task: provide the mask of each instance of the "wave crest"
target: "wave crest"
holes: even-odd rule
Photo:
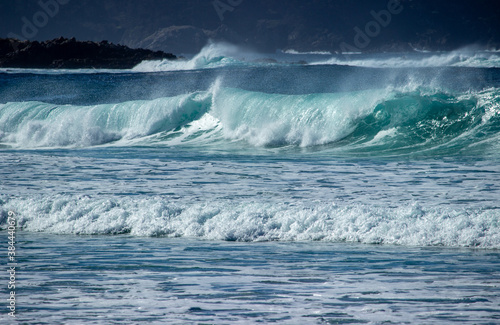
[[[368,90],[353,92],[292,95],[262,93],[233,88],[221,88],[217,82],[210,90],[147,101],[139,101],[91,106],[56,105],[37,102],[8,103],[0,106],[0,142],[16,147],[85,147],[113,143],[120,146],[138,144],[143,145],[180,145],[188,143],[197,145],[216,144],[229,141],[238,143],[243,148],[248,144],[258,147],[306,147],[319,146],[351,153],[409,153],[435,149],[453,151],[467,150],[476,145],[494,146],[500,135],[500,92],[495,88],[479,92],[456,95],[434,90],[430,91],[420,88],[412,90]]]
[[[184,95],[147,101],[133,101],[115,104],[105,104],[89,106],[56,105],[38,102],[14,102],[0,105],[0,124],[4,132],[0,136],[0,140],[5,143],[24,148],[41,147],[64,147],[68,146],[83,147],[99,145],[120,140],[127,140],[144,137],[154,134],[173,130],[201,117],[210,107],[210,97],[203,93],[193,93]]]
[[[211,42],[206,46],[196,55],[190,59],[167,60],[155,61],[143,61],[131,70],[135,72],[148,72],[171,71],[175,71],[194,70],[215,68],[229,66],[247,65],[248,64],[236,58],[240,50],[236,46],[225,43],[215,43]]]

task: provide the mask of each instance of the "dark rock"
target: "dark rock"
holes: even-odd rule
[[[21,41],[14,39],[0,39],[0,67],[23,68],[64,68],[68,69],[89,68],[126,69],[131,68],[145,60],[177,59],[175,55],[159,51],[154,51],[143,49],[132,49],[125,46],[113,44],[106,41],[102,41],[98,43],[87,41],[78,41],[74,38],[69,39],[60,37],[56,39],[42,42],[34,41]]]

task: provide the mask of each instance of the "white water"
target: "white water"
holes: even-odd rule
[[[482,68],[491,68],[500,67],[500,56],[495,53],[482,52],[478,53],[474,52],[469,52],[456,51],[445,53],[426,53],[425,55],[417,56],[414,54],[405,54],[403,53],[398,56],[392,55],[386,58],[382,57],[376,58],[359,58],[356,56],[344,56],[334,57],[324,60],[315,61],[310,63],[312,65],[340,65],[375,68],[415,68],[438,67],[459,67]]]
[[[421,207],[417,204],[403,204],[398,207],[367,206],[362,204],[341,204],[316,202],[312,205],[298,201],[292,204],[278,203],[260,203],[253,200],[186,204],[172,203],[160,197],[137,198],[109,198],[60,196],[39,198],[7,199],[1,211],[11,210],[19,213],[18,223],[27,231],[63,234],[106,234],[129,233],[135,236],[159,236],[197,238],[209,240],[253,241],[305,241],[350,242],[372,244],[391,244],[411,246],[431,246],[500,248],[500,210],[460,209],[440,207]]]

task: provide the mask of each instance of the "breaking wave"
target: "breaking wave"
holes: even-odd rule
[[[46,232],[61,234],[129,234],[137,236],[160,236],[198,238],[210,240],[244,241],[320,241],[429,246],[500,248],[499,210],[457,209],[439,207],[425,208],[415,204],[398,207],[382,207],[358,205],[337,205],[330,203],[315,203],[311,205],[299,202],[293,204],[273,203],[222,201],[207,203],[182,204],[174,203],[160,197],[138,198],[94,198],[86,196],[78,197],[60,195],[35,198],[3,198],[0,202],[0,225],[5,229],[8,210],[17,213],[18,225],[27,231]]]
[[[240,49],[236,46],[224,43],[210,43],[191,59],[166,60],[156,61],[144,61],[132,69],[133,72],[148,72],[171,71],[181,71],[190,70],[209,69],[233,66],[259,66],[266,63],[255,61],[248,61],[241,57]],[[250,59],[253,56],[247,53],[246,56],[250,55]]]
[[[493,68],[500,68],[500,56],[497,52],[479,51],[472,50],[467,48],[451,52],[435,53],[430,52],[414,53],[403,53],[399,54],[393,53],[370,55],[359,53],[355,55],[345,54],[333,54],[325,51],[309,52],[300,52],[293,50],[280,51],[277,55],[259,55],[255,53],[243,52],[236,46],[223,43],[210,43],[191,59],[152,61],[144,61],[131,70],[135,72],[177,71],[207,69],[227,67],[262,67],[295,63],[298,57],[300,63],[306,65],[333,65],[352,66],[372,68],[411,68],[444,67]]]
[[[222,142],[236,142],[242,147],[303,147],[325,146],[350,152],[393,153],[409,153],[435,149],[449,150],[459,152],[481,145],[494,146],[500,138],[500,91],[495,88],[455,95],[446,92],[419,88],[408,90],[383,89],[348,92],[295,95],[273,94],[249,91],[236,88],[222,88],[216,83],[210,90],[146,101],[137,101],[89,106],[57,105],[39,102],[13,102],[0,105],[0,141],[3,145],[18,148],[57,147],[86,147],[106,144],[124,146],[135,144],[148,145],[216,144]]]

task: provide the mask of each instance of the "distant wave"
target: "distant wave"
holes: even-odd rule
[[[290,50],[281,51],[286,54],[297,55],[332,55],[332,53],[328,51],[307,51],[303,52],[297,51],[293,49],[288,49]]]
[[[44,74],[84,74],[107,73],[142,73],[212,69],[228,67],[259,67],[286,66],[291,64],[312,65],[334,65],[373,68],[412,68],[445,67],[496,68],[500,68],[500,55],[498,51],[474,51],[467,49],[450,52],[441,52],[437,53],[421,51],[420,52],[395,54],[388,53],[380,54],[365,54],[358,52],[336,54],[326,51],[306,51],[302,52],[291,49],[268,55],[255,53],[231,44],[210,42],[197,54],[189,59],[167,60],[144,61],[131,69],[28,69],[0,68],[0,73],[17,74],[21,73]]]
[[[460,67],[483,68],[500,68],[500,55],[496,52],[478,52],[467,50],[442,53],[436,53],[428,52],[401,54],[397,56],[393,54],[379,54],[361,55],[361,53],[354,53],[334,54],[324,51],[301,52],[291,49],[280,53],[291,56],[302,56],[301,63],[311,65],[338,65],[377,68],[415,68],[438,67]],[[245,60],[245,54],[237,46],[218,43],[210,43],[191,59],[183,60],[144,61],[131,70],[135,72],[150,72],[209,69],[233,66],[257,67],[290,64],[273,59]],[[325,59],[318,60],[318,56],[324,56]],[[283,61],[287,61],[286,58],[280,57]],[[359,54],[354,56],[351,54]]]
[[[56,105],[39,102],[14,102],[0,105],[0,142],[5,146],[20,148],[55,147],[84,147],[108,144],[122,146],[138,144],[145,145],[179,145],[188,144],[203,145],[237,141],[241,147],[302,147],[325,146],[325,150],[332,149],[355,153],[387,154],[412,153],[433,150],[469,151],[477,145],[494,151],[500,139],[500,90],[495,88],[457,95],[435,90],[427,90],[423,88],[368,90],[352,92],[296,95],[271,94],[232,88],[224,88],[215,83],[210,90],[146,101],[138,101],[90,106]]]
[[[304,202],[297,202],[293,204],[230,200],[224,201],[181,204],[159,197],[137,198],[98,197],[57,195],[25,198],[0,197],[0,227],[6,228],[7,211],[17,212],[18,225],[27,231],[45,232],[61,234],[129,234],[137,236],[160,236],[198,238],[210,240],[243,241],[317,241],[430,246],[500,248],[500,210],[458,209],[443,207],[422,207],[416,204],[402,205],[398,207],[384,207],[357,205],[337,205],[330,202],[315,202],[311,206]]]
[[[388,58],[373,57],[365,58],[352,58],[348,56],[340,57],[333,57],[326,60],[311,62],[310,65],[340,65],[375,68],[414,68],[437,67],[459,67],[482,68],[500,68],[500,56],[495,53],[473,53],[451,52],[449,53],[442,53],[438,54],[428,53],[418,56],[402,54],[396,57],[392,56]]]
[[[269,62],[262,62],[251,60],[247,60],[240,58],[246,55],[253,56],[249,53],[244,53],[236,46],[225,43],[210,43],[191,59],[151,61],[144,61],[132,69],[133,72],[149,72],[172,71],[182,71],[189,70],[210,69],[231,66],[254,66],[269,65]]]

